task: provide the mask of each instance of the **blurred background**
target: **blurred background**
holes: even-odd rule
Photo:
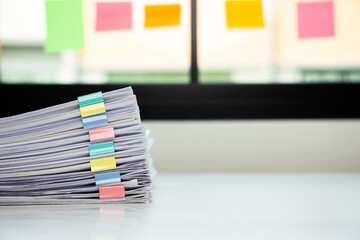
[[[102,0],[83,0],[83,10],[85,47],[81,50],[66,50],[55,53],[47,53],[43,49],[46,38],[46,13],[44,0],[0,0],[0,33],[2,49],[1,58],[1,81],[7,83],[168,83],[189,83],[190,53],[190,0],[142,0],[132,1],[131,15],[132,25],[130,29],[107,31],[96,31],[96,4]],[[201,83],[294,83],[325,82],[360,82],[360,31],[357,27],[360,23],[360,2],[356,0],[315,1],[303,0],[262,0],[264,27],[228,28],[226,22],[225,0],[198,0],[198,23],[197,21],[199,79]],[[318,2],[332,3],[333,9],[333,26],[334,34],[320,37],[299,37],[298,27],[301,15],[298,4]],[[150,28],[144,26],[144,6],[158,4],[181,4],[180,23],[179,25]]]
[[[191,37],[190,0],[139,0],[115,2],[131,2],[131,28],[109,31],[97,30],[97,4],[106,1],[82,0],[82,9],[84,25],[84,49],[66,49],[56,52],[46,52],[43,47],[47,40],[46,9],[44,0],[0,0],[0,36],[1,56],[0,61],[1,83],[68,84],[80,83],[91,84],[121,83],[130,85],[138,83],[155,84],[190,84]],[[256,26],[234,27],[229,26],[228,11],[225,0],[197,0],[197,20],[199,83],[204,84],[214,83],[249,84],[314,83],[360,83],[360,77],[360,13],[360,0],[313,1],[305,0],[259,0],[261,8],[258,13],[263,23]],[[303,171],[360,171],[359,155],[360,125],[359,120],[334,119],[330,120],[263,120],[249,121],[245,120],[223,121],[143,121],[151,129],[155,140],[153,152],[156,167],[161,172]],[[180,4],[180,24],[158,27],[145,27],[145,5],[156,5],[161,4]],[[323,23],[331,30],[316,36],[316,27],[301,19],[312,14],[301,5],[323,3]]]

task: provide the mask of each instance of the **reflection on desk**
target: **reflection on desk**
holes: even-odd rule
[[[88,205],[66,206],[34,206],[0,207],[0,239],[26,239],[49,240],[53,239],[100,240],[129,239],[264,239],[287,240],[291,239],[342,240],[360,239],[360,174],[188,174],[179,174],[175,175],[160,175],[155,179],[153,201],[150,205]]]

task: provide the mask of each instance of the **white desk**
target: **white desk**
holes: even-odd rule
[[[53,239],[100,240],[129,239],[236,239],[313,240],[360,240],[360,174],[234,174],[230,175],[220,174],[193,174],[191,175],[160,175],[156,177],[153,195],[153,203],[147,206],[141,205],[122,206],[118,205],[46,206],[0,207],[0,240],[24,239],[49,240]]]

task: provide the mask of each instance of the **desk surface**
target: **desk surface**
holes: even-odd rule
[[[153,195],[153,202],[149,205],[115,205],[47,206],[0,207],[0,240],[25,239],[72,239],[103,240],[126,239],[243,239],[305,240],[313,239],[320,240],[360,240],[360,174],[198,174],[178,175],[158,175],[155,180]]]

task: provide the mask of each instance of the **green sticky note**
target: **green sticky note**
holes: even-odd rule
[[[46,12],[47,34],[46,42],[44,47],[46,52],[58,52],[62,50],[70,49],[74,49],[78,50],[84,48],[84,36],[83,19],[82,4],[82,0],[46,0]]]

